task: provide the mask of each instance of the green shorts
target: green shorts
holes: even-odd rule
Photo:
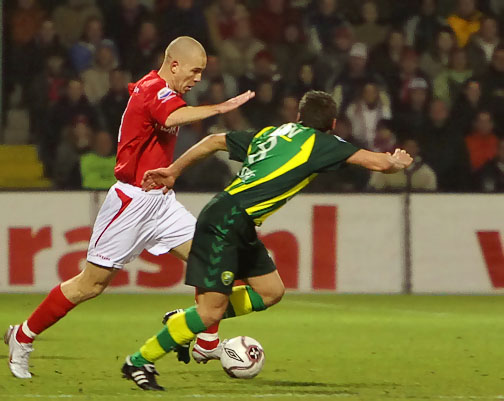
[[[259,276],[275,271],[276,267],[264,245],[258,238],[253,221],[231,196],[225,192],[221,192],[208,203],[199,215],[191,249],[187,264],[185,283],[204,290],[231,294],[234,280]]]

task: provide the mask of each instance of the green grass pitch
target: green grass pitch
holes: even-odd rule
[[[223,322],[221,326],[221,337],[248,335],[260,341],[266,352],[266,364],[260,375],[252,380],[228,379],[216,360],[202,366],[192,362],[188,365],[180,364],[171,353],[157,363],[160,373],[159,382],[168,389],[163,393],[144,392],[120,377],[119,371],[125,355],[138,349],[142,342],[160,329],[160,318],[166,310],[192,305],[192,296],[172,295],[105,295],[80,306],[56,326],[40,336],[31,359],[32,371],[35,375],[30,381],[12,378],[7,366],[7,347],[0,348],[0,401],[48,400],[146,400],[155,399],[178,400],[340,400],[345,401],[420,400],[491,400],[504,399],[504,298],[497,296],[369,296],[347,295],[287,295],[281,303],[267,311]],[[4,295],[0,296],[0,327],[20,321],[42,300],[42,295]]]

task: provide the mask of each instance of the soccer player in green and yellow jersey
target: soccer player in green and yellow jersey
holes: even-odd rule
[[[393,173],[410,166],[412,159],[404,150],[397,149],[394,155],[363,150],[327,132],[335,128],[337,109],[332,97],[323,92],[312,91],[305,94],[300,103],[298,122],[275,127],[267,127],[258,132],[233,132],[208,136],[190,149],[169,167],[145,172],[143,187],[146,190],[163,185],[169,190],[184,169],[219,150],[227,150],[231,159],[244,162],[242,168],[234,181],[222,192],[216,195],[204,208],[198,218],[195,234],[187,265],[186,284],[197,287],[197,305],[171,315],[163,329],[143,345],[139,351],[127,358],[123,368],[124,376],[135,381],[139,387],[149,390],[161,390],[155,379],[154,361],[179,345],[188,343],[199,333],[223,319],[263,310],[279,302],[284,293],[284,286],[274,264],[262,242],[258,239],[255,228],[313,180],[318,173],[338,169],[346,163],[360,165],[370,170]],[[234,279],[243,279],[247,285],[233,287]]]

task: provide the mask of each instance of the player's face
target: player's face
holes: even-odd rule
[[[184,94],[191,90],[196,84],[201,81],[203,71],[206,67],[207,59],[205,55],[198,55],[196,56],[188,57],[186,61],[179,64],[176,69],[175,74],[176,82],[176,86],[175,90],[181,94]]]

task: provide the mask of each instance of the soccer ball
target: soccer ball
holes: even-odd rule
[[[220,360],[224,370],[230,377],[237,378],[250,379],[259,374],[263,367],[265,360],[264,350],[263,349],[259,342],[252,338],[245,336],[239,336],[231,339],[224,343]]]

